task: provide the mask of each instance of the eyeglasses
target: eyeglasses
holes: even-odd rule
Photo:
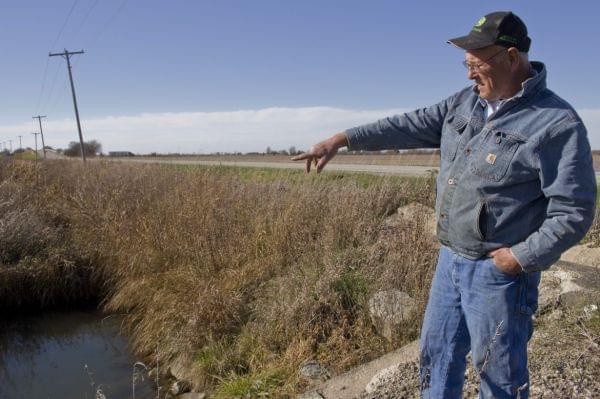
[[[469,71],[479,72],[481,67],[488,62],[501,53],[508,50],[508,48],[504,48],[490,57],[478,63],[468,63],[467,61],[463,61],[462,64],[465,68]]]

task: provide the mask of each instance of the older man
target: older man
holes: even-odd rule
[[[494,12],[479,19],[468,35],[447,41],[466,51],[464,65],[475,84],[430,107],[350,129],[317,144],[293,160],[306,160],[307,172],[314,161],[318,173],[343,145],[353,150],[441,148],[441,160],[437,186],[436,214],[438,239],[442,244],[422,328],[420,377],[422,398],[461,398],[467,354],[471,350],[474,367],[481,379],[480,398],[527,398],[529,390],[527,362],[527,343],[532,333],[532,314],[536,311],[540,272],[558,260],[562,252],[579,241],[590,227],[594,214],[596,186],[586,129],[578,115],[568,103],[546,88],[546,69],[542,63],[527,61],[530,42],[525,24],[512,12]]]

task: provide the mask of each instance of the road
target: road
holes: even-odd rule
[[[305,162],[259,162],[237,161],[230,161],[188,160],[178,160],[126,158],[120,158],[110,160],[114,162],[143,163],[154,163],[180,165],[230,166],[268,168],[291,169],[305,169]],[[437,171],[437,167],[415,166],[387,165],[368,165],[331,163],[326,166],[326,170],[332,171],[359,172],[413,176],[428,176],[431,171]]]

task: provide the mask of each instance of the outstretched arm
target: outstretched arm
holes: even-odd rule
[[[317,174],[336,155],[339,148],[347,146],[351,150],[372,150],[395,149],[424,148],[439,148],[440,144],[442,127],[450,105],[457,94],[429,107],[381,119],[373,123],[358,126],[336,134],[331,137],[312,146],[307,152],[292,158],[293,161],[306,160],[306,171],[310,172],[311,162],[316,166]]]

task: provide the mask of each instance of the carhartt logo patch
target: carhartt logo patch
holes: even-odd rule
[[[496,155],[492,153],[488,153],[487,157],[486,158],[486,162],[493,165],[495,163],[496,159]]]

